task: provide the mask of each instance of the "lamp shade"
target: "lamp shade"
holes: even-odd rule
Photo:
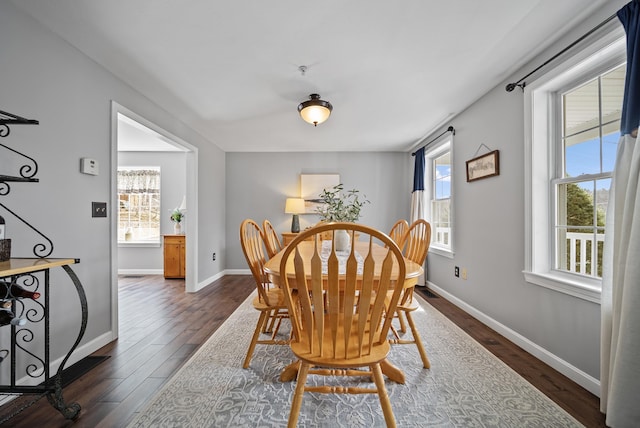
[[[333,107],[330,102],[322,100],[318,94],[311,94],[309,100],[303,102],[298,105],[298,110],[303,120],[315,126],[318,124],[322,123],[328,119],[332,111]]]
[[[298,198],[287,198],[285,206],[285,213],[290,214],[300,214],[305,212],[305,203],[304,199]]]

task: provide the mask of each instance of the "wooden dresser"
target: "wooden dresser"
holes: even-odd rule
[[[283,246],[287,246],[290,243],[297,237],[299,233],[287,232],[283,232],[282,235],[283,242]]]
[[[297,237],[299,233],[285,232],[283,232],[282,235],[283,246],[287,246],[290,243]],[[360,234],[359,232],[356,232],[356,240],[359,238]],[[306,240],[311,240],[312,238],[310,237]]]
[[[164,278],[185,278],[185,245],[186,239],[185,235],[163,235],[164,241]]]

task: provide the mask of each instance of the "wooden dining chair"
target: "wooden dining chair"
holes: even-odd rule
[[[395,338],[391,340],[391,344],[415,344],[418,349],[424,368],[430,368],[430,362],[428,358],[418,331],[412,318],[411,313],[419,308],[419,304],[414,297],[414,291],[415,287],[410,287],[403,290],[402,295],[398,304],[395,315],[399,321],[401,332],[406,333],[404,317],[409,325],[413,338],[409,339],[401,338],[394,326],[390,327]],[[431,236],[431,226],[425,219],[418,219],[410,225],[403,238],[401,238],[404,247],[403,250],[404,257],[422,266],[424,264],[430,244]]]
[[[407,221],[403,219],[400,219],[393,225],[389,233],[389,235],[400,248],[401,250],[403,247],[403,240],[408,229],[409,229],[409,225]]]
[[[289,344],[289,340],[276,340],[282,318],[288,318],[288,313],[282,289],[272,286],[264,270],[264,265],[266,261],[263,234],[259,226],[254,220],[246,219],[240,225],[240,238],[241,246],[257,286],[257,295],[253,300],[253,307],[260,312],[258,320],[242,367],[248,369],[256,344],[283,345]],[[269,339],[260,339],[260,334],[268,330],[272,332]],[[278,319],[273,328],[268,329],[267,325],[270,319]]]
[[[266,250],[269,259],[282,250],[283,246],[271,222],[267,218],[263,222],[262,232]],[[270,313],[268,322],[264,323],[262,331],[264,333],[271,332],[273,327],[278,320],[278,311],[275,310]]]
[[[369,393],[378,395],[387,426],[396,427],[395,420],[381,370],[381,364],[386,358],[390,348],[387,336],[394,311],[404,285],[406,266],[400,249],[387,235],[369,227],[352,223],[327,223],[302,232],[284,251],[280,265],[281,279],[294,333],[290,346],[300,363],[288,424],[289,427],[296,427],[304,392],[358,394]],[[332,386],[307,384],[308,375],[341,376],[364,376],[373,379],[375,387],[361,387],[349,380],[345,386]],[[323,233],[333,234],[339,229],[347,230],[352,238],[349,254],[336,251],[333,238],[330,242],[320,239]],[[313,240],[312,254],[305,261],[298,247],[310,236]],[[366,244],[367,250],[361,254],[356,252],[354,234],[357,230]],[[380,257],[373,257],[373,241],[386,245]]]
[[[262,230],[268,257],[271,258],[276,254],[282,250],[283,246],[271,222],[267,218],[263,222],[263,226]]]

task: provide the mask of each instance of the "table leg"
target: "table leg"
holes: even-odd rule
[[[295,360],[295,361],[286,366],[282,372],[280,376],[280,382],[286,382],[293,381],[297,376],[298,371],[300,367],[300,360]]]
[[[402,370],[397,367],[391,363],[388,359],[385,359],[380,362],[381,369],[383,374],[393,381],[400,384],[405,384],[405,376]]]

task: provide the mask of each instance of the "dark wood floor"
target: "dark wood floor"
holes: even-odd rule
[[[122,276],[120,280],[120,336],[118,340],[97,351],[93,355],[109,355],[108,359],[64,389],[64,397],[67,402],[78,402],[82,407],[80,415],[75,421],[67,421],[43,399],[3,425],[9,427],[124,427],[139,410],[208,337],[211,333],[217,329],[254,288],[251,276],[226,276],[198,293],[188,294],[183,291],[183,280],[166,280],[161,276]],[[426,296],[427,301],[452,320],[480,343],[505,362],[587,427],[604,427],[604,418],[598,410],[599,402],[597,398],[565,377],[525,352],[442,298]],[[5,413],[1,407],[0,414]]]

